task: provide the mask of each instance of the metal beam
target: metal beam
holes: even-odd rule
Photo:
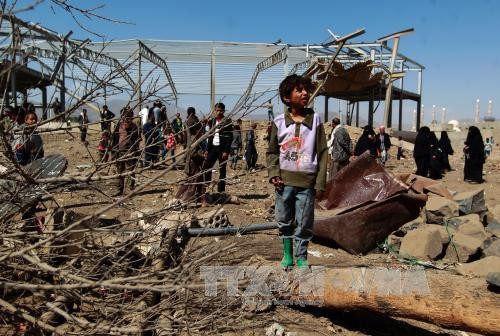
[[[392,75],[394,71],[394,66],[398,55],[397,51],[398,51],[400,37],[408,34],[414,32],[414,29],[409,29],[402,31],[381,38],[376,42],[385,42],[389,39],[394,39],[392,51],[392,56],[390,62],[389,68],[389,72],[391,76],[388,81],[386,92],[384,111],[384,125],[386,128],[389,127],[390,121],[390,111],[392,104],[392,93],[393,81]]]
[[[133,90],[135,86],[135,83],[123,67],[119,61],[112,57],[106,55],[100,52],[97,52],[87,48],[83,48],[78,44],[70,40],[69,45],[70,49],[69,52],[73,57],[77,57],[101,64],[110,66],[118,70],[121,75],[125,79]]]
[[[300,62],[293,65],[290,71],[290,74],[293,74],[297,72],[298,70],[308,68],[311,62],[310,60],[305,60],[307,61]]]
[[[283,48],[278,51],[270,56],[266,59],[257,64],[256,69],[259,73],[260,72],[269,68],[283,61],[287,58],[287,48]]]
[[[254,72],[247,88],[235,105],[233,109],[233,112],[238,110],[244,105],[248,98],[257,78],[258,74],[262,71],[282,62],[287,60],[287,46],[281,49],[264,60],[257,64],[256,68]],[[285,63],[286,68],[286,72],[288,72],[287,66]]]
[[[177,92],[175,87],[174,82],[169,71],[167,64],[163,58],[158,55],[152,50],[143,43],[144,42],[139,41],[139,51],[140,55],[147,59],[147,60],[163,69],[168,81],[175,99],[177,99]]]
[[[135,86],[135,83],[125,70],[118,60],[101,53],[96,52],[86,48],[80,49],[75,48],[77,45],[73,42],[69,42],[70,48],[68,53],[72,53],[70,61],[77,63],[73,60],[80,58],[95,62],[112,67],[118,70],[120,74],[131,87],[133,90]],[[36,56],[40,58],[47,58],[57,60],[60,58],[61,54],[60,52],[51,49],[47,49],[33,46],[30,46],[25,49],[25,53],[26,53],[30,56]],[[73,51],[77,51],[74,54]]]
[[[40,26],[35,23],[24,21],[20,19],[13,15],[5,14],[1,14],[2,18],[7,21],[16,25],[21,26],[31,31],[33,31],[43,36],[46,40],[57,41],[62,41],[63,37],[55,32]]]

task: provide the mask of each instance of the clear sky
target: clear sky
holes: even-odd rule
[[[96,13],[131,24],[110,23],[94,19],[90,21],[82,18],[82,24],[109,39],[149,38],[175,40],[209,40],[251,42],[273,42],[279,39],[286,43],[321,43],[329,37],[326,29],[330,29],[340,36],[363,26],[368,32],[355,41],[362,42],[371,42],[382,36],[411,27],[415,28],[416,32],[401,39],[399,51],[427,67],[423,76],[423,100],[427,120],[431,105],[447,108],[448,118],[473,118],[476,98],[481,100],[481,114],[486,112],[488,100],[493,100],[493,113],[498,119],[500,115],[500,88],[498,82],[500,78],[500,0],[378,0],[338,1],[334,0],[316,1],[264,1],[174,0],[107,0],[68,1],[85,9],[104,4]],[[74,38],[99,40],[99,38],[79,29],[70,16],[62,14],[60,9],[51,8],[51,1],[45,1],[35,10],[19,14],[22,18],[37,22],[60,33],[75,30]]]

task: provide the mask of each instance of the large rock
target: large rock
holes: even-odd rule
[[[486,232],[482,223],[478,221],[476,222],[472,221],[474,222],[469,222],[461,225],[458,229],[457,232],[473,237],[483,242],[492,235]]]
[[[500,222],[500,204],[497,204],[490,210],[494,218],[498,222]]]
[[[453,237],[447,248],[445,258],[452,261],[464,262],[468,262],[471,258],[473,256],[477,254],[483,242],[483,241],[473,237],[457,232]]]
[[[405,257],[412,257],[424,260],[433,260],[442,253],[443,248],[441,234],[439,228],[420,227],[412,231],[410,231],[401,239],[400,254]]]
[[[491,256],[495,256],[500,257],[500,239],[491,238],[487,240],[486,240],[482,247],[483,251],[483,256],[486,257]]]
[[[459,207],[456,202],[440,196],[431,195],[428,199],[425,208],[425,212],[427,220],[427,223],[442,224],[451,217],[455,217],[459,215]]]
[[[448,244],[453,236],[456,232],[455,228],[450,227],[446,227],[441,225],[432,224],[428,224],[421,227],[425,230],[437,230],[439,234],[441,241],[442,244]]]
[[[500,257],[494,256],[490,256],[471,263],[458,265],[456,269],[459,274],[470,276],[486,277],[488,273],[500,272]]]
[[[200,214],[199,213],[196,217],[198,221],[198,225],[201,227],[206,227],[210,228],[219,227],[226,227],[231,225],[228,217],[226,212],[224,208],[220,208]]]
[[[458,203],[460,212],[464,214],[479,213],[484,213],[487,209],[486,204],[484,198],[484,189],[479,189],[477,190],[467,191],[458,193],[454,195],[453,199]]]
[[[424,209],[423,209],[419,216],[413,220],[406,223],[397,230],[397,232],[403,233],[401,234],[404,235],[408,232],[415,229],[423,224],[425,224],[426,221]]]
[[[500,238],[500,222],[499,224],[496,220],[493,222],[489,223],[487,227],[485,228],[488,233],[490,233],[498,238]]]
[[[455,228],[453,229],[458,229],[461,225],[473,222],[474,223],[479,223],[481,224],[480,218],[478,214],[470,214],[466,215],[457,217],[453,217],[446,220],[446,224],[450,227]]]

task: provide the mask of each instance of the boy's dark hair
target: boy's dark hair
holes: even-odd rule
[[[195,114],[195,108],[193,107],[188,107],[187,110],[187,115]]]
[[[219,108],[221,108],[224,112],[225,110],[225,104],[221,102],[219,102],[215,104],[214,109]]]
[[[286,77],[280,84],[279,88],[279,92],[281,100],[285,105],[289,106],[289,103],[284,100],[284,98],[289,98],[294,89],[306,89],[306,91],[311,92],[313,91],[315,87],[310,78],[297,75],[298,74],[294,74]]]

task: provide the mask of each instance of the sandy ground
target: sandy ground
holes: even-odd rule
[[[286,330],[302,335],[459,335],[453,331],[447,331],[429,324],[408,320],[391,318],[358,312],[334,312],[317,309],[296,309],[285,306],[278,306],[271,311],[272,320],[285,326]],[[274,194],[273,189],[268,182],[267,171],[263,168],[253,172],[243,170],[244,161],[240,161],[238,169],[234,170],[228,168],[228,177],[227,192],[243,201],[241,205],[229,204],[224,206],[233,225],[243,225],[266,222],[268,214],[267,210],[273,204]],[[484,188],[487,205],[491,207],[499,203],[500,169],[500,148],[495,146],[492,156],[488,159],[484,169],[486,182],[481,185],[470,185],[463,182],[463,167],[462,148],[467,132],[449,134],[456,153],[449,159],[454,170],[444,176],[443,181],[451,191],[464,191],[473,188]],[[176,182],[184,176],[182,170],[169,172],[164,178],[157,179],[143,192],[123,204],[108,211],[103,217],[128,220],[132,211],[150,208],[157,209],[169,202],[177,190]],[[69,165],[66,173],[76,173],[79,165],[91,165],[97,154],[98,131],[91,131],[89,135],[89,146],[85,147],[80,141],[77,132],[73,137],[67,134],[45,136],[45,153],[63,153],[68,159]],[[379,266],[391,265],[395,262],[394,258],[379,251],[365,256],[355,256],[341,250],[312,243],[309,247],[311,264],[330,266],[352,266],[356,265]],[[271,265],[276,265],[281,258],[281,244],[275,231],[239,237],[203,238],[210,242],[223,246],[233,241],[251,240],[254,249],[248,253]],[[113,199],[91,188],[65,189],[56,195],[57,200],[60,204],[79,213],[88,214],[110,203]],[[415,172],[415,166],[410,153],[406,153],[408,158],[397,162],[393,146],[387,168],[394,172]],[[260,166],[264,167],[266,142],[264,138],[265,132],[265,123],[260,121],[257,135]],[[158,174],[158,170],[149,171],[138,177],[138,184],[143,183]],[[112,191],[113,182],[106,182],[99,188],[109,195]],[[500,141],[500,133],[497,129],[483,129]],[[258,330],[246,331],[242,334],[255,335],[264,334],[264,327]],[[360,134],[360,129],[349,129],[354,141]],[[439,273],[445,278],[448,271],[427,270]],[[199,208],[188,208],[194,213],[206,211]],[[109,174],[113,172],[115,168],[111,168]],[[247,127],[248,121],[242,126]]]

